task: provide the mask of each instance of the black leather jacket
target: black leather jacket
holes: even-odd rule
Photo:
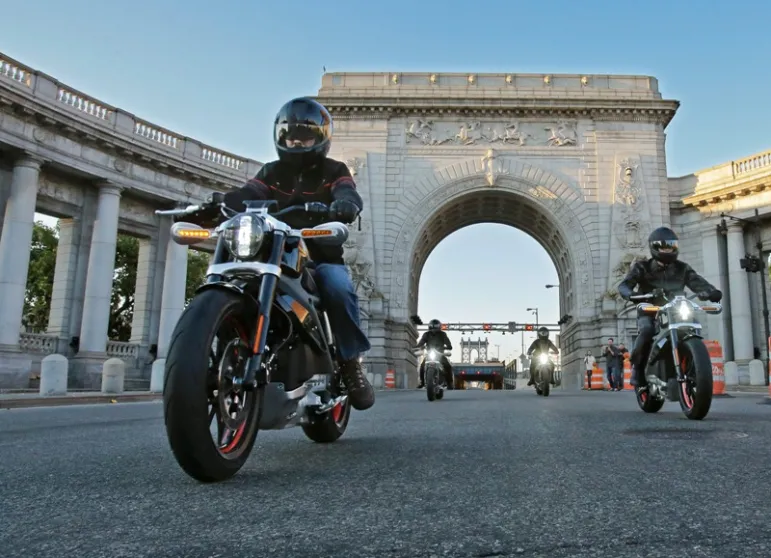
[[[225,204],[235,210],[244,210],[243,202],[249,200],[277,200],[279,210],[289,206],[313,202],[321,202],[328,205],[337,200],[348,200],[362,210],[363,203],[347,166],[342,162],[327,158],[323,163],[300,171],[279,161],[270,162],[264,165],[255,177],[250,180],[241,188],[225,194]],[[306,241],[311,259],[316,263],[344,264],[342,246],[314,245],[313,241]],[[316,216],[297,214],[286,217],[285,222],[294,228],[311,227],[329,220]]]
[[[433,331],[429,330],[424,333],[417,345],[417,349],[426,346],[430,349],[433,349],[439,351],[452,350],[452,345],[449,338],[445,332],[441,330],[435,330]]]
[[[712,293],[719,302],[722,293],[697,273],[686,263],[679,260],[664,266],[652,259],[647,259],[635,263],[619,286],[618,291],[622,298],[628,299],[635,294],[651,294],[657,289],[662,289],[666,294],[668,298],[678,295],[683,295],[686,286],[695,293]],[[663,304],[667,301],[660,297],[648,302],[658,305]],[[633,292],[637,286],[637,293]]]
[[[549,338],[543,340],[537,339],[532,343],[527,352],[527,356],[536,353],[549,352],[549,350],[553,351],[557,353],[559,352],[558,348],[554,344]]]

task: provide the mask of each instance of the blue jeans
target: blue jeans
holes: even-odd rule
[[[624,389],[624,380],[622,371],[622,367],[617,366],[613,368],[613,375],[615,383],[615,387],[618,389]]]
[[[618,371],[617,367],[613,365],[606,365],[606,373],[607,379],[611,389],[618,387],[617,383]]]
[[[347,269],[344,265],[322,263],[315,266],[315,280],[318,287],[320,296],[329,318],[330,324],[335,340],[338,354],[341,361],[348,361],[354,359],[371,348],[369,340],[361,329],[358,297]]]

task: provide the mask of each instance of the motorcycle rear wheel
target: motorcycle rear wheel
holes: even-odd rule
[[[640,409],[646,413],[657,413],[663,406],[665,402],[665,397],[652,397],[648,390],[639,391],[635,388],[637,402]]]
[[[242,377],[246,359],[250,355],[249,330],[242,314],[243,302],[236,294],[213,288],[196,295],[182,314],[173,332],[166,362],[163,400],[166,431],[172,451],[179,465],[188,475],[201,482],[218,482],[230,478],[242,468],[252,451],[258,431],[259,420],[263,406],[264,390],[244,391],[234,379]],[[212,438],[211,425],[215,418],[217,422],[217,442]],[[219,345],[216,353],[211,347],[216,339]]]
[[[707,416],[711,406],[713,391],[712,365],[708,351],[702,341],[697,338],[690,338],[681,343],[678,348],[681,369],[686,377],[686,381],[679,384],[679,401],[682,412],[689,420],[701,420]]]

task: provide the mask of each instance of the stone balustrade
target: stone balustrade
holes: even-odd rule
[[[110,357],[120,358],[124,360],[129,359],[135,359],[139,357],[140,344],[115,341],[108,341],[106,347],[106,354]]]
[[[19,339],[19,345],[22,350],[32,353],[41,354],[52,354],[56,352],[57,347],[58,337],[54,335],[35,333],[21,333]]]
[[[71,110],[81,114],[94,125],[103,126],[112,133],[133,142],[143,142],[180,159],[236,180],[244,181],[254,176],[262,165],[256,161],[218,149],[141,119],[128,112],[105,103],[60,82],[52,77],[31,68],[0,53],[0,77],[17,86],[20,92],[30,95],[36,102],[50,105],[55,109]]]
[[[738,177],[755,171],[766,170],[771,171],[771,150],[769,150],[731,163],[734,177]]]

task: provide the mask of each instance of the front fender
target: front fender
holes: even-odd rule
[[[246,303],[250,306],[252,310],[256,312],[258,305],[258,301],[242,287],[234,283],[222,281],[216,281],[214,282],[205,283],[196,290],[196,295],[205,291],[217,289],[226,291],[237,294],[238,296],[243,298]]]

